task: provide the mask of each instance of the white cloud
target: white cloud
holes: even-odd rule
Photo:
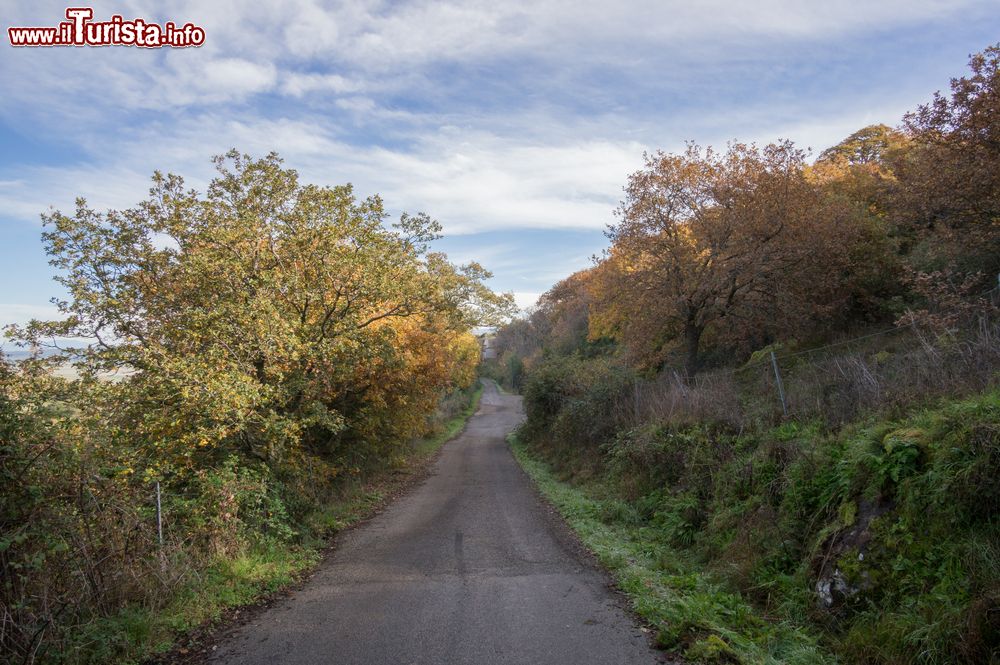
[[[877,3],[855,0],[820,5],[792,0],[763,0],[751,3],[716,0],[694,3],[683,0],[625,0],[614,4],[568,0],[510,0],[498,3],[492,0],[437,1],[415,0],[393,4],[390,12],[381,1],[375,0],[322,7],[314,2],[290,3],[284,16],[285,34],[300,37],[288,47],[294,52],[334,54],[343,61],[365,69],[377,69],[519,52],[543,57],[572,50],[586,59],[609,53],[636,56],[636,50],[651,46],[661,49],[715,51],[723,56],[732,42],[769,41],[776,38],[829,39],[845,33],[933,19],[987,3],[973,0],[887,0]]]
[[[249,94],[269,90],[274,84],[277,78],[275,66],[268,64],[260,64],[237,58],[225,58],[208,62],[200,73],[201,78],[196,85],[192,79],[184,82],[195,90],[195,94],[200,100],[207,93],[222,89],[225,96]]]
[[[137,49],[24,49],[9,51],[0,64],[0,79],[6,80],[5,93],[22,102],[34,103],[72,96],[80,103],[148,109],[169,106],[201,106],[239,100],[273,89],[278,81],[283,92],[294,97],[311,91],[354,92],[372,85],[409,85],[430,63],[471,63],[515,56],[555,64],[570,71],[596,62],[611,66],[678,62],[703,63],[753,59],[783,40],[833,40],[846,33],[858,34],[990,6],[988,0],[887,0],[878,3],[856,0],[818,5],[794,0],[763,0],[759,2],[627,0],[613,4],[565,0],[453,1],[412,0],[387,6],[379,0],[355,0],[330,4],[309,0],[245,3],[228,0],[207,3],[190,0],[165,8],[161,3],[131,2],[114,10],[153,20],[193,21],[206,29],[207,39],[203,48],[154,53]],[[8,25],[52,25],[62,19],[65,3],[47,0],[9,9],[4,18]],[[14,85],[14,81],[32,81],[32,86]],[[75,107],[64,110],[67,115],[80,111]],[[99,7],[95,19],[106,18]]]
[[[361,113],[370,112],[376,108],[376,104],[372,99],[365,97],[350,97],[339,99],[335,102],[336,106],[348,111]]]
[[[291,4],[293,8],[287,24],[284,28],[283,34],[288,51],[294,55],[304,57],[313,56],[323,52],[327,44],[336,44],[339,40],[339,21],[333,12],[328,12],[312,2],[300,2]]]
[[[466,233],[490,229],[523,227],[544,228],[602,228],[609,220],[626,174],[639,165],[643,146],[628,142],[585,141],[569,144],[520,143],[516,140],[479,132],[468,134],[455,130],[447,129],[422,141],[409,153],[377,149],[371,156],[377,165],[375,176],[381,183],[380,191],[411,206],[426,210],[441,219],[449,233]]]
[[[159,21],[192,21],[207,29],[203,48],[168,51],[129,49],[8,49],[0,60],[0,121],[31,139],[41,137],[75,157],[76,162],[6,160],[0,175],[0,210],[7,219],[34,220],[51,205],[71,211],[75,195],[84,195],[97,209],[129,207],[144,197],[153,168],[181,173],[202,190],[212,173],[208,158],[234,146],[258,156],[276,149],[306,180],[322,184],[354,183],[359,196],[379,192],[392,210],[425,211],[442,221],[448,235],[517,228],[600,229],[610,221],[628,174],[640,166],[644,148],[680,149],[685,138],[718,145],[733,137],[764,142],[783,136],[820,150],[870,121],[897,122],[902,111],[935,89],[916,76],[906,81],[864,80],[865,72],[852,72],[849,86],[834,78],[816,95],[787,90],[766,75],[770,66],[795,69],[788,52],[830,53],[815,62],[826,63],[864,39],[877,40],[897,26],[987,12],[995,0],[852,0],[821,5],[794,0],[726,1],[626,0],[614,4],[565,0],[405,0],[394,4],[379,0],[285,0],[272,2],[123,0],[112,11]],[[39,0],[6,10],[6,25],[56,24],[66,8],[56,0]],[[763,88],[738,101],[730,89],[758,74]],[[535,275],[563,276],[552,266],[531,266]],[[517,274],[517,260],[499,257],[507,274]],[[97,7],[97,19],[111,14],[112,9]],[[538,283],[517,282],[527,292]]]
[[[130,207],[142,199],[149,187],[153,168],[143,173],[134,169],[133,165],[114,160],[106,162],[83,166],[23,168],[24,178],[16,186],[0,188],[0,207],[5,217],[38,223],[41,214],[47,213],[52,207],[70,215],[75,208],[75,197],[84,197],[92,207],[99,210]]]
[[[513,294],[515,301],[518,307],[523,310],[526,310],[535,305],[538,299],[542,294],[539,292],[519,292],[515,291]]]
[[[281,85],[282,92],[295,97],[299,97],[305,94],[315,92],[352,93],[362,90],[365,85],[359,81],[352,80],[336,74],[296,73],[292,72],[286,75]]]
[[[57,307],[50,305],[24,304],[12,303],[0,303],[0,329],[7,325],[15,324],[23,326],[33,319],[44,320],[54,320],[59,318],[59,313]],[[4,340],[2,334],[0,334],[0,341]]]
[[[156,155],[149,154],[146,138],[116,146],[114,158],[83,167],[24,169],[19,187],[0,188],[0,203],[9,215],[32,220],[51,205],[67,211],[76,196],[85,196],[94,208],[129,207],[144,198],[153,169],[173,171],[188,178],[190,184],[202,189],[211,175],[208,158],[233,146],[259,156],[275,149],[308,180],[320,184],[355,183],[359,196],[379,192],[392,210],[426,211],[444,224],[446,233],[459,234],[506,228],[601,228],[610,221],[626,174],[638,167],[644,146],[633,142],[585,141],[574,143],[527,143],[485,132],[445,128],[399,150],[380,147],[360,147],[340,141],[317,119],[310,121],[234,119],[208,113],[176,125],[171,134],[147,137],[158,145]]]

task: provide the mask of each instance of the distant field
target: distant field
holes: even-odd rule
[[[79,378],[79,374],[75,368],[69,363],[64,363],[54,370],[54,374],[59,377],[71,380]],[[0,349],[5,357],[11,360],[17,361],[25,359],[31,355],[29,351],[17,349],[13,350],[4,349]],[[105,380],[112,381],[120,380],[132,374],[134,370],[128,369],[123,369],[113,373],[101,373],[100,378]],[[52,355],[47,353],[43,353],[43,355]]]
[[[27,351],[18,349],[14,349],[0,348],[0,351],[8,358],[14,360],[20,360],[28,357],[31,354]]]

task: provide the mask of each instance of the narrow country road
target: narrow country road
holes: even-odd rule
[[[479,411],[471,418],[464,432],[445,446],[428,479],[369,522],[338,537],[336,551],[303,588],[223,638],[211,662],[238,664],[426,664],[431,665],[512,663],[581,665],[658,662],[645,636],[608,588],[606,576],[577,553],[572,535],[539,501],[531,484],[508,450],[504,436],[523,418],[520,397],[501,394],[492,382],[486,382]]]

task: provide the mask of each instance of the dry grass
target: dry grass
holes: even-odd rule
[[[836,347],[826,352],[779,356],[779,365],[784,385],[789,417],[801,420],[819,420],[834,427],[850,422],[867,413],[899,414],[909,407],[924,405],[944,396],[977,393],[997,383],[1000,372],[1000,319],[980,319],[966,331],[936,334],[914,327],[900,329],[893,334]],[[750,424],[772,425],[784,419],[773,369],[768,359],[737,370],[717,370],[702,373],[689,385],[675,373],[667,370],[651,380],[637,381],[631,394],[620,395],[616,409],[619,419],[635,423],[656,422],[685,426],[708,422],[739,429]]]

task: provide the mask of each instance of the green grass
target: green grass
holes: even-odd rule
[[[652,422],[615,430],[598,441],[580,440],[579,432],[610,413],[573,402],[542,424],[529,422],[520,432],[528,446],[515,443],[515,453],[631,596],[638,611],[658,627],[661,643],[695,661],[820,662],[834,658],[846,663],[945,665],[953,663],[1000,663],[1000,519],[1000,391],[990,390],[956,399],[944,399],[889,420],[873,415],[833,431],[816,422],[786,422],[777,427],[735,433],[726,429]],[[816,588],[836,581],[842,586],[822,598]]]
[[[817,637],[802,626],[764,618],[747,602],[697,566],[685,553],[666,545],[654,530],[645,525],[633,507],[621,500],[601,498],[599,488],[574,486],[558,480],[548,465],[534,455],[513,435],[510,440],[515,457],[586,545],[613,574],[619,587],[628,595],[636,612],[656,628],[658,644],[692,662],[763,664],[781,663],[809,665],[837,662],[819,645]]]
[[[346,485],[337,500],[319,510],[309,519],[308,530],[313,532],[296,545],[265,540],[236,558],[220,558],[201,570],[192,570],[187,581],[180,586],[166,606],[158,609],[131,606],[112,616],[93,621],[75,635],[69,648],[61,654],[47,654],[50,661],[66,663],[137,663],[176,648],[184,649],[196,647],[191,638],[197,628],[219,621],[226,610],[250,605],[296,582],[322,560],[322,551],[332,535],[370,517],[407,484],[408,480],[423,467],[442,446],[459,432],[477,408],[482,391],[481,384],[472,393],[468,405],[432,436],[414,442],[410,453],[400,460],[396,466]]]

